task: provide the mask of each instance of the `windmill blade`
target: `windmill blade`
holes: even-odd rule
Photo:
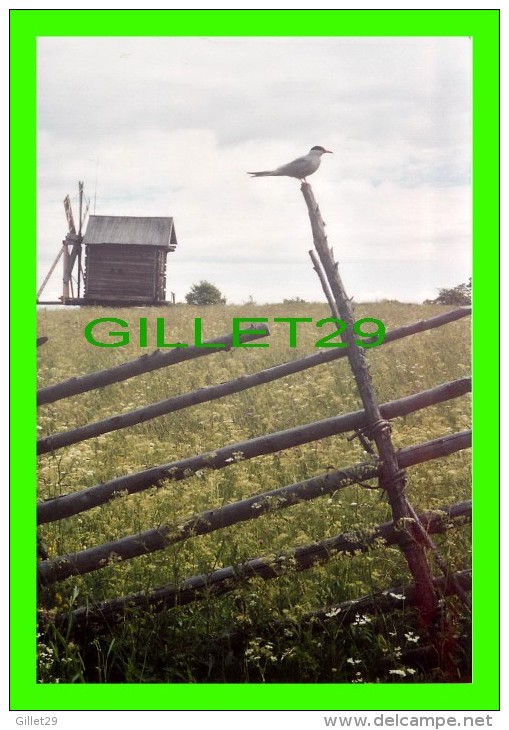
[[[84,210],[80,226],[80,230],[83,230],[83,228],[85,221],[86,221],[90,206],[90,199],[86,199],[85,207]]]
[[[72,280],[71,278],[74,265],[81,246],[81,236],[77,235],[72,211],[70,198],[67,194],[64,200],[64,207],[68,224],[69,231],[66,236],[65,244],[66,250],[64,258],[63,293],[64,302],[69,296],[69,285],[72,293]],[[72,245],[72,249],[69,252],[68,246]]]
[[[69,232],[72,234],[76,235],[76,230],[72,212],[71,203],[69,195],[66,196],[63,202],[67,220],[68,224]]]

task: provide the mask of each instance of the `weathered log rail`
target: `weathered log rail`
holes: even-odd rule
[[[244,460],[286,449],[349,431],[363,428],[368,424],[364,411],[357,411],[345,415],[333,417],[294,428],[272,433],[224,447],[220,449],[148,469],[102,483],[80,491],[40,502],[37,506],[37,523],[42,524],[74,515],[110,501],[120,492],[131,494],[139,492],[153,486],[161,486],[165,480],[181,480],[202,469],[220,469],[235,462],[236,454],[241,453]],[[385,419],[390,420],[468,393],[471,388],[471,378],[465,377],[416,394],[381,405],[381,413]]]
[[[38,581],[45,584],[104,568],[113,556],[117,562],[158,551],[193,537],[210,533],[243,522],[256,519],[267,513],[279,510],[332,493],[356,483],[364,483],[379,476],[380,464],[362,463],[344,469],[334,471],[235,502],[214,510],[209,510],[192,516],[176,524],[165,525],[78,552],[39,562],[38,569]],[[397,452],[398,464],[401,469],[433,459],[446,456],[471,446],[471,431],[456,434],[432,440],[419,445],[406,448]]]
[[[363,534],[357,532],[341,534],[319,542],[298,547],[273,557],[255,558],[239,564],[222,568],[209,573],[191,577],[177,586],[168,585],[157,588],[147,593],[138,593],[103,601],[94,606],[81,607],[57,618],[57,623],[86,624],[107,623],[126,614],[126,610],[150,608],[157,611],[184,605],[210,595],[217,596],[225,594],[243,585],[246,581],[255,577],[267,580],[279,577],[288,572],[299,572],[329,561],[334,555],[341,554],[351,555],[359,551],[366,552],[376,541],[383,540],[386,545],[399,543],[400,530],[391,521]],[[460,524],[471,519],[471,502],[465,502],[418,515],[421,522],[430,533],[444,532],[456,522]]]
[[[229,334],[202,343],[202,347],[191,346],[183,348],[177,348],[166,352],[159,350],[111,368],[72,378],[62,382],[39,389],[37,393],[37,406],[51,403],[61,399],[86,392],[114,383],[123,381],[144,373],[186,361],[220,352],[227,352],[233,346],[233,335]],[[244,343],[265,337],[270,334],[269,328],[263,323],[256,326],[256,332],[240,335],[240,342]],[[221,348],[213,347],[218,345],[225,346]]]
[[[403,608],[407,609],[415,606],[415,584],[393,586],[386,590],[346,601],[304,614],[299,621],[300,627],[318,633],[327,625],[334,623],[344,626],[356,622],[359,616],[374,616],[385,615]],[[292,631],[295,622],[291,619],[270,619],[261,626],[238,626],[212,639],[212,649],[226,645],[229,649],[242,647],[249,637],[261,633],[265,636],[282,633],[286,627]],[[440,666],[442,658],[434,645],[427,645],[404,651],[398,659],[398,666],[414,667],[424,671]],[[463,570],[451,574],[447,577],[435,577],[433,581],[435,588],[443,596],[454,596],[458,583],[466,593],[472,590],[472,570]],[[384,671],[394,664],[394,658],[389,658],[375,669]],[[108,624],[101,624],[103,628]],[[100,623],[97,628],[101,629]]]

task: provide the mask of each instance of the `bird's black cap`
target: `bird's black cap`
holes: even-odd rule
[[[310,149],[320,151],[324,153],[330,152],[330,151],[325,149],[324,147],[320,146],[314,146]]]

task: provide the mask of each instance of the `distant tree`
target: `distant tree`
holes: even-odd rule
[[[306,303],[306,300],[297,296],[295,298],[289,299],[285,298],[283,301],[283,304],[295,304]]]
[[[424,304],[438,304],[462,306],[471,304],[471,277],[468,282],[449,289],[445,288],[439,289],[439,296],[433,300],[426,300]]]
[[[204,306],[214,304],[226,304],[226,298],[222,296],[222,294],[219,289],[209,282],[203,280],[198,284],[194,284],[191,288],[190,292],[185,296],[186,302],[191,305],[195,305]]]

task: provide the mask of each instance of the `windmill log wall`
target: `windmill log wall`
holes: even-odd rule
[[[120,300],[151,303],[165,299],[165,286],[166,264],[164,249],[139,245],[124,246],[115,244],[104,244],[97,246],[87,246],[86,257],[86,277],[85,300],[91,300],[116,302]]]

